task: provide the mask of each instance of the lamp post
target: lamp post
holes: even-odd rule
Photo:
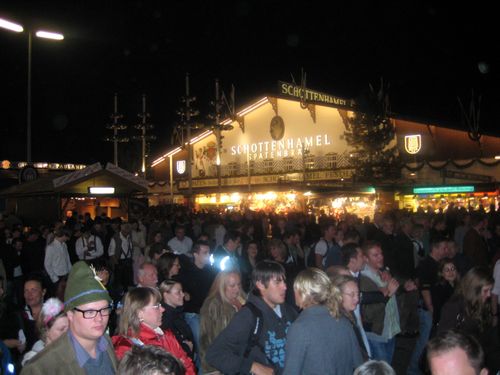
[[[31,84],[31,74],[32,52],[32,42],[33,30],[26,30],[28,37],[28,52],[27,75],[27,119],[27,142],[26,155],[28,164],[32,161],[31,148]],[[41,38],[55,40],[59,41],[64,39],[63,34],[41,30],[37,30],[34,36]],[[22,25],[0,18],[0,27],[18,33],[25,31]]]

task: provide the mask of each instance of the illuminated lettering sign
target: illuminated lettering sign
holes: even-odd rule
[[[352,101],[330,95],[298,86],[289,83],[283,82],[278,82],[280,95],[282,95],[296,98],[310,102],[323,103],[340,106],[344,106],[353,107],[353,103]]]
[[[409,135],[405,136],[405,149],[407,153],[412,154],[417,154],[421,149],[422,142],[421,141],[421,137],[420,133],[415,135]]]
[[[293,174],[277,175],[264,175],[247,177],[225,177],[221,178],[221,186],[235,186],[248,185],[271,184],[275,184],[281,181],[303,181],[304,177],[303,173],[291,173]],[[354,169],[341,169],[337,170],[331,170],[323,171],[307,172],[305,177],[307,181],[336,180],[351,178],[354,174]],[[218,186],[218,179],[192,179],[192,187],[194,188],[213,187]],[[189,186],[189,182],[181,179],[178,183],[179,189],[187,189]],[[373,191],[368,192],[374,192],[374,188]]]
[[[248,154],[251,160],[264,159],[270,159],[287,157],[302,156],[304,148],[305,149],[309,150],[314,147],[331,146],[331,140],[328,134],[324,134],[298,138],[284,138],[278,141],[264,141],[253,143],[242,144],[231,146],[230,153],[232,156],[237,155],[244,155]]]
[[[413,194],[440,194],[467,193],[476,191],[474,186],[435,186],[433,187],[423,187],[413,188]]]

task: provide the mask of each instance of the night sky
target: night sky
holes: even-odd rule
[[[495,110],[500,99],[498,18],[493,3],[435,4],[426,1],[314,2],[236,0],[228,2],[218,1],[31,1],[0,2],[0,16],[34,29],[43,28],[64,33],[66,39],[62,42],[34,39],[32,63],[33,161],[91,163],[97,161],[113,161],[112,144],[102,142],[113,106],[113,93],[119,93],[119,107],[131,136],[136,130],[131,126],[138,123],[142,93],[148,96],[148,107],[158,140],[152,146],[152,157],[170,147],[170,136],[184,92],[184,73],[190,72],[192,94],[198,98],[195,104],[201,113],[197,120],[206,123],[214,90],[214,79],[219,77],[223,89],[228,93],[231,84],[235,84],[237,108],[264,94],[276,92],[278,80],[300,82],[301,68],[307,73],[308,88],[347,98],[359,98],[371,83],[378,86],[381,76],[389,86],[392,111],[402,116],[458,128],[463,127],[457,96],[468,105],[473,89],[476,96],[482,95],[480,128],[486,133],[499,134]],[[0,117],[1,159],[25,160],[27,49],[27,36],[0,29]],[[131,143],[120,147],[124,160],[139,159],[138,144]]]

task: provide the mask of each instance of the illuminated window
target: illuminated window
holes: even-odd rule
[[[227,169],[228,173],[230,176],[234,176],[237,175],[238,171],[238,167],[237,163],[233,162],[229,163],[228,162]]]
[[[256,169],[255,166],[255,161],[251,160],[250,162],[249,160],[249,164],[248,167],[250,171],[251,176],[252,175],[255,174]]]
[[[314,169],[315,165],[315,159],[314,155],[308,154],[304,156],[304,165],[305,169]]]
[[[294,168],[293,163],[293,158],[289,157],[285,157],[287,158],[283,158],[283,167],[284,171],[293,171]]]
[[[338,154],[336,153],[330,153],[325,156],[326,160],[326,168],[329,169],[334,169],[338,167],[338,162],[337,157],[338,159]]]
[[[273,159],[265,159],[264,162],[264,173],[272,173],[273,171]]]

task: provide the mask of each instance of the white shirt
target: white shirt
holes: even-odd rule
[[[141,230],[137,231],[132,229],[131,233],[131,237],[134,251],[134,256],[137,257],[141,254],[142,254],[142,248],[143,250],[146,246],[145,238],[146,238],[145,232]]]
[[[33,346],[31,350],[25,354],[21,363],[23,367],[28,361],[34,357],[45,348],[45,344],[42,340],[38,340]]]
[[[80,260],[85,260],[94,259],[99,257],[103,255],[103,246],[102,242],[98,236],[92,235],[87,238],[82,236],[76,240],[75,249],[76,253]],[[85,252],[90,250],[90,255],[86,255]]]
[[[45,269],[50,277],[52,282],[55,283],[59,280],[59,276],[67,275],[70,271],[72,266],[70,260],[66,244],[60,242],[55,238],[46,248],[44,263]]]
[[[120,253],[120,259],[132,259],[133,251],[133,247],[131,237],[130,235],[126,237],[120,232],[119,234],[121,241],[121,245],[122,249],[119,249]],[[108,254],[110,257],[115,255],[116,247],[116,242],[114,237],[110,240],[110,244],[108,250]]]
[[[168,243],[168,246],[173,250],[175,254],[185,254],[187,255],[191,250],[193,243],[193,242],[189,237],[185,236],[181,242],[177,237],[172,238]]]
[[[314,250],[315,254],[323,256],[322,257],[322,265],[325,266],[326,257],[327,253],[329,247],[332,246],[332,242],[330,242],[324,239],[325,238],[320,238],[320,239],[316,244],[314,248]]]

